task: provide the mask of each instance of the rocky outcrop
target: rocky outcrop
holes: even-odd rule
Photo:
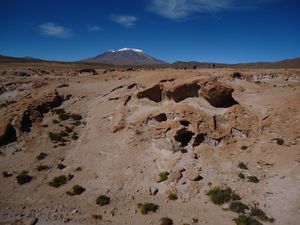
[[[16,103],[19,111],[15,111],[15,109],[9,108],[5,110],[7,111],[2,111],[2,118],[0,126],[0,145],[5,145],[14,141],[16,141],[18,136],[25,132],[30,132],[33,123],[42,120],[44,114],[48,112],[53,108],[60,106],[63,101],[63,97],[59,95],[57,91],[50,91],[42,94],[36,98],[32,98],[28,96],[20,103]]]

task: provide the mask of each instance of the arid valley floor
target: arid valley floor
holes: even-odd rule
[[[234,225],[236,218],[247,220],[251,224],[298,225],[300,220],[300,70],[294,69],[163,69],[111,70],[97,69],[95,74],[79,73],[77,69],[59,68],[28,69],[28,67],[21,68],[32,75],[28,77],[15,76],[17,69],[0,67],[0,173],[0,224],[63,224],[86,225],[90,224],[117,225],[172,224],[167,218],[171,219],[174,225],[200,224],[215,225]]]

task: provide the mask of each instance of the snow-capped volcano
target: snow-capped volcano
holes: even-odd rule
[[[122,48],[115,51],[116,50],[110,50],[104,53],[92,58],[89,58],[85,60],[83,60],[84,62],[95,63],[102,63],[118,65],[148,65],[167,64],[163,61],[155,58],[147,54],[142,50],[133,48]]]

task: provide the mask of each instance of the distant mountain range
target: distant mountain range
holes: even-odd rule
[[[203,62],[191,61],[187,62],[179,61],[170,64],[149,55],[143,51],[138,49],[127,48],[123,48],[116,51],[113,50],[105,52],[95,57],[90,58],[86,59],[76,62],[67,62],[70,63],[84,64],[86,65],[91,64],[96,65],[115,66],[142,66],[184,68],[191,68],[195,67],[200,68],[208,68],[210,64],[212,66],[214,63],[216,68],[300,68],[300,58],[289,59],[275,62],[256,62],[250,63],[228,64],[212,62]],[[24,57],[20,58],[0,55],[0,63],[27,62],[50,62],[45,60],[29,57]],[[56,62],[59,63],[65,63],[63,62]]]
[[[81,62],[96,63],[101,63],[117,65],[152,65],[167,64],[167,63],[161,60],[155,58],[147,54],[143,51],[139,49],[125,48],[115,51],[113,50],[105,52],[95,57],[89,58],[81,61]]]

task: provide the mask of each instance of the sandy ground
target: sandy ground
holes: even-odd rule
[[[56,89],[61,96],[72,95],[57,108],[64,108],[66,112],[82,114],[81,124],[74,127],[72,119],[59,121],[58,116],[51,111],[44,114],[41,121],[33,123],[30,132],[20,133],[16,141],[0,147],[0,171],[7,171],[13,175],[9,177],[0,176],[0,224],[118,224],[159,224],[160,218],[165,217],[171,218],[175,225],[191,224],[232,225],[238,214],[229,210],[224,206],[214,205],[206,194],[212,188],[216,186],[232,187],[241,197],[241,201],[250,206],[257,205],[275,220],[273,225],[298,225],[300,220],[300,95],[299,70],[241,70],[240,72],[253,80],[233,79],[230,75],[237,70],[225,69],[205,69],[189,70],[158,69],[154,70],[124,71],[114,71],[103,74],[101,69],[97,75],[67,76],[67,74],[59,76],[52,73],[45,75],[19,78],[10,73],[0,76],[1,85],[5,86],[9,83],[20,83],[15,87],[0,94],[0,104],[12,99],[17,102],[0,109],[2,115],[13,109],[18,111],[20,102],[29,94],[39,94]],[[217,78],[220,83],[234,87],[233,97],[245,111],[257,119],[257,126],[245,137],[230,137],[228,143],[222,142],[217,147],[204,143],[196,147],[189,143],[185,153],[170,149],[168,140],[152,140],[146,130],[152,125],[143,123],[144,119],[153,112],[169,110],[180,105],[189,105],[200,109],[210,116],[218,115],[223,116],[232,108],[212,107],[202,96],[187,98],[178,104],[165,99],[157,103],[145,98],[137,98],[137,93],[155,85],[164,79],[175,79],[164,86],[196,79]],[[66,126],[71,126],[78,135],[78,140],[69,139],[63,147],[49,140],[48,133],[61,131]],[[170,175],[181,169],[186,170],[176,182],[171,181],[157,182],[157,176],[162,171],[168,171]],[[145,215],[140,214],[137,203],[151,202],[159,205],[159,211]],[[57,188],[49,186],[49,182],[56,176],[70,174],[74,176],[67,183]],[[20,186],[16,181],[16,176],[25,170],[34,178],[30,182]],[[198,181],[189,180],[187,173],[187,168],[197,168],[202,179]],[[70,196],[65,193],[77,184],[86,189],[81,195]],[[110,196],[110,204],[103,206],[96,205],[96,198],[100,195]],[[247,176],[254,175],[259,179],[259,183],[252,183],[238,177],[239,172],[243,172]],[[37,171],[36,166],[43,164],[52,168],[44,171]],[[177,193],[178,199],[174,201],[167,198],[169,192]],[[239,161],[247,164],[248,170],[242,170],[238,167]],[[40,87],[32,88],[31,82],[45,82]],[[42,161],[35,158],[42,152],[48,154]],[[150,195],[149,189],[158,189],[157,195]],[[92,214],[102,215],[102,220],[92,218]],[[276,137],[285,141],[282,145],[277,144]],[[60,162],[67,167],[61,169],[56,168]],[[127,96],[131,96],[129,103],[123,103]],[[126,88],[132,84],[138,84],[130,89]],[[119,129],[114,130],[115,124],[120,125]],[[62,83],[69,86],[58,88]],[[60,123],[52,123],[55,118]],[[29,221],[36,217],[38,221]],[[76,171],[79,166],[82,170]]]

